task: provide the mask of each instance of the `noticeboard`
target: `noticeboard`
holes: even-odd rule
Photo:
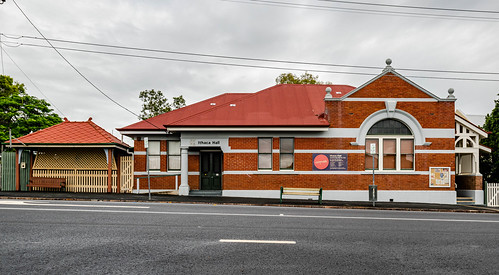
[[[346,171],[348,168],[348,154],[337,154],[321,153],[317,153],[312,155],[312,165],[314,171]]]
[[[429,187],[450,187],[451,185],[450,167],[430,167],[430,170]]]

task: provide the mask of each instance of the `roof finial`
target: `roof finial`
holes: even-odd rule
[[[389,57],[385,62],[387,66],[383,69],[383,72],[390,71],[394,69],[391,66],[392,61]]]
[[[327,86],[326,91],[325,99],[329,99],[334,97],[332,95],[331,92],[332,90],[329,86],[328,88]]]
[[[63,118],[64,122],[69,122],[68,118],[66,117]]]
[[[448,94],[449,94],[447,97],[447,99],[453,99],[456,97],[452,94],[454,94],[454,90],[453,88],[449,88],[448,90]]]
[[[92,117],[89,117],[88,121],[92,121]]]

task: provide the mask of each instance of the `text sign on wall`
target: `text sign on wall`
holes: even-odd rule
[[[348,154],[332,154],[322,153],[313,154],[313,171],[346,171],[348,167]]]
[[[189,145],[194,146],[221,146],[221,139],[191,139]]]
[[[451,182],[450,167],[430,167],[430,182],[429,186],[432,187],[449,187],[451,186]]]

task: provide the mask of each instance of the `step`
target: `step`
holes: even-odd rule
[[[457,197],[457,204],[466,205],[474,205],[475,203],[474,199],[472,198],[474,197]]]
[[[189,196],[193,196],[210,197],[218,197],[222,196],[222,190],[192,190],[189,192]]]

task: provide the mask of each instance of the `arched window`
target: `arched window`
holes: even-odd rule
[[[414,170],[414,138],[410,129],[403,123],[397,120],[391,119],[384,119],[374,124],[369,130],[366,137],[365,162],[365,166],[366,170],[373,170],[373,156],[374,158],[374,169],[383,171],[388,170]],[[371,147],[375,148],[375,154],[371,154]]]

